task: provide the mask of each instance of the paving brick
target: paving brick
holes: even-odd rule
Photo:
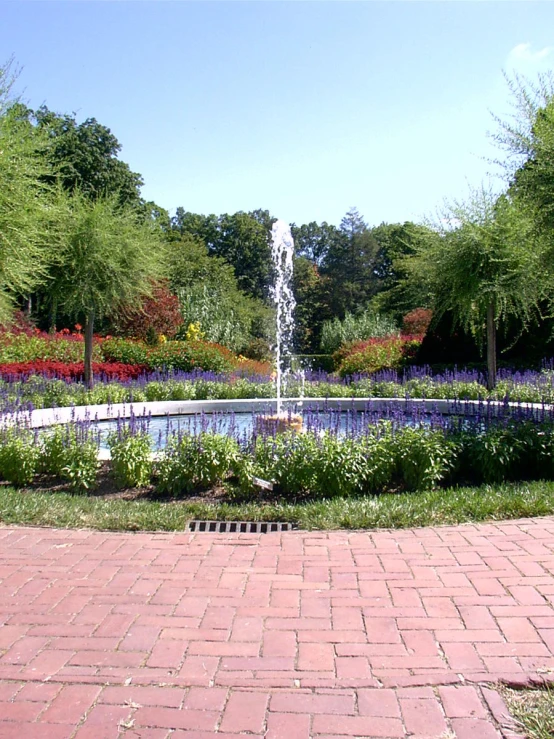
[[[100,687],[93,685],[65,685],[42,716],[40,721],[48,723],[64,723],[76,725],[82,717],[91,707],[100,693]]]
[[[452,718],[471,718],[486,719],[487,715],[477,691],[474,687],[466,686],[444,686],[439,688],[439,694],[447,717]]]
[[[289,713],[270,713],[267,719],[267,732],[264,739],[311,739],[310,725],[311,721],[309,715],[293,715]]]
[[[354,716],[316,715],[313,719],[313,734],[364,737],[404,737],[405,733],[400,719],[374,717]]]
[[[235,692],[231,694],[226,706],[220,728],[224,732],[243,732],[260,733],[263,731],[266,711],[269,696],[263,693],[247,692]]]
[[[447,732],[447,727],[444,716],[438,702],[434,700],[414,698],[400,698],[401,711],[407,731],[416,735],[429,736],[437,736]]]

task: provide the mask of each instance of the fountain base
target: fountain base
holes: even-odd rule
[[[259,432],[273,435],[290,431],[294,433],[301,433],[303,425],[303,418],[301,414],[296,414],[280,413],[282,414],[265,415],[256,417],[256,425]]]

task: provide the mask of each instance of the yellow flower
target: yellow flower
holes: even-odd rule
[[[167,342],[167,338],[164,334],[160,334],[158,337],[158,343],[163,343]]]

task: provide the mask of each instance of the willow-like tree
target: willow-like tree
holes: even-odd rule
[[[471,332],[479,342],[486,336],[488,380],[488,386],[491,390],[496,384],[496,329],[508,318],[515,318],[523,329],[531,322],[536,314],[544,289],[541,277],[541,248],[535,237],[531,221],[524,210],[505,196],[497,198],[485,190],[472,192],[468,201],[448,206],[425,238],[418,245],[416,254],[407,261],[410,282],[432,307],[435,321],[450,311],[456,324]]]
[[[153,284],[164,272],[164,246],[153,224],[140,219],[133,210],[122,208],[116,196],[107,199],[89,200],[79,192],[70,196],[59,194],[66,204],[64,236],[59,246],[57,264],[52,273],[50,288],[60,306],[77,319],[84,322],[85,345],[84,350],[85,383],[90,388],[93,383],[92,357],[94,324],[96,318],[106,316],[151,294]]]
[[[9,63],[0,68],[0,324],[9,323],[17,299],[28,295],[46,277],[47,243],[51,235],[50,230],[56,220],[48,186],[43,183],[42,178],[49,170],[44,157],[45,142],[43,137],[36,136],[30,124],[18,115],[17,106],[10,97],[10,88],[14,81]]]

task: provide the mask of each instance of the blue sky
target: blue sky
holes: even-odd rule
[[[17,87],[31,107],[44,103],[57,112],[76,112],[80,120],[92,116],[111,128],[123,146],[121,157],[145,178],[144,196],[171,210],[180,205],[193,212],[218,213],[264,208],[290,222],[327,221],[337,224],[349,207],[356,206],[369,224],[419,219],[433,212],[445,198],[465,197],[469,185],[479,185],[494,168],[485,159],[497,155],[486,133],[495,127],[489,112],[506,113],[508,96],[501,70],[516,71],[531,78],[554,67],[554,2],[491,2],[270,2],[164,2],[0,1],[0,63],[13,55],[23,68]]]

